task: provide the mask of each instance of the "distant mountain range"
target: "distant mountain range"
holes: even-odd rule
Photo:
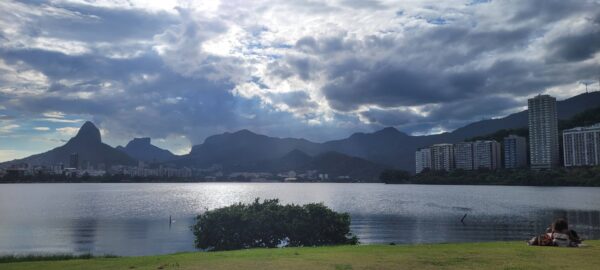
[[[246,130],[210,136],[201,144],[194,146],[189,154],[178,156],[152,145],[149,138],[136,138],[123,147],[112,148],[101,142],[99,130],[91,123],[86,122],[77,135],[65,145],[44,153],[11,162],[23,162],[45,164],[62,162],[67,164],[69,153],[78,152],[81,160],[86,160],[92,163],[119,164],[134,164],[136,160],[166,163],[175,166],[184,166],[202,168],[218,165],[227,171],[278,171],[315,169],[333,174],[368,177],[373,177],[386,167],[390,167],[410,171],[414,171],[414,150],[433,144],[446,142],[451,143],[462,141],[468,138],[490,134],[501,129],[523,128],[527,126],[527,110],[503,118],[486,120],[473,123],[449,133],[423,136],[411,136],[390,127],[371,133],[356,133],[345,139],[329,141],[324,143],[316,143],[304,139],[271,137],[254,133]],[[600,91],[587,94],[583,94],[558,102],[558,119],[567,119],[582,111],[600,106]]]
[[[176,158],[176,155],[169,151],[158,147],[151,144],[151,138],[135,138],[124,147],[118,146],[115,148],[127,154],[131,157],[138,160],[148,162],[163,162],[172,160]]]
[[[222,164],[230,166],[281,157],[293,150],[299,150],[307,154],[312,155],[328,152],[336,152],[370,161],[374,163],[409,171],[414,171],[414,153],[417,148],[424,147],[432,144],[445,142],[452,143],[462,141],[469,138],[489,134],[501,129],[519,128],[527,126],[527,110],[502,118],[479,121],[458,129],[452,132],[425,136],[411,136],[394,128],[390,127],[371,133],[356,133],[345,139],[329,141],[324,143],[315,143],[303,139],[277,138],[255,134],[247,130],[211,136],[204,143],[193,147],[191,153],[180,158],[177,163],[189,165],[206,166],[212,164]],[[582,111],[600,106],[600,92],[591,92],[557,102],[558,115],[559,119],[567,119]]]

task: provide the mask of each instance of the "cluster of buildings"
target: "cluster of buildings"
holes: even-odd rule
[[[436,144],[429,147],[420,149],[416,151],[416,172],[419,173],[426,169],[435,170],[443,170],[448,171],[456,169],[466,170],[489,169],[496,169],[501,168],[502,164],[501,151],[501,145],[497,141],[489,140],[484,141],[464,142],[453,144]],[[521,141],[522,137],[512,136],[506,141]],[[518,151],[513,151],[516,156],[511,158],[519,161],[518,155],[525,155]],[[515,167],[525,166],[520,164],[514,164]]]
[[[21,164],[17,164],[5,169],[0,169],[0,176],[9,175],[14,177],[18,177],[40,175],[44,176],[63,175],[70,177],[85,177],[83,176],[99,177],[115,175],[121,175],[131,177],[152,177],[175,178],[188,178],[193,176],[193,170],[187,167],[179,168],[165,167],[161,165],[152,167],[140,161],[137,166],[133,166],[117,165],[107,166],[100,164],[93,166],[88,162],[81,164],[78,153],[72,153],[69,157],[69,164],[43,165],[33,165],[25,163]]]
[[[65,176],[78,178],[86,176],[96,177],[113,176],[117,175],[135,178],[177,178],[194,179],[202,181],[236,181],[265,182],[282,181],[286,182],[305,181],[323,182],[332,181],[345,181],[352,179],[348,176],[336,176],[330,178],[329,174],[313,170],[309,170],[298,172],[293,170],[279,173],[263,172],[234,172],[224,173],[221,166],[214,165],[208,168],[200,169],[194,169],[186,167],[181,168],[169,167],[158,164],[151,165],[141,161],[135,166],[117,165],[107,166],[100,164],[93,166],[86,162],[81,164],[78,153],[74,153],[69,156],[69,165],[62,164],[54,165],[33,165],[25,163],[13,165],[9,168],[0,168],[0,177],[7,175],[17,178],[27,176]]]
[[[415,154],[416,174],[427,169],[449,171],[458,169],[467,170],[489,169],[494,170],[502,168],[510,169],[521,168],[528,166],[535,170],[556,168],[560,165],[560,147],[556,99],[548,95],[539,95],[528,100],[528,117],[529,143],[525,137],[510,135],[504,138],[502,142],[491,140],[468,142],[435,144],[425,148],[418,149]],[[579,127],[563,131],[563,163],[565,167],[580,166],[591,166],[600,165],[600,123],[587,127]]]

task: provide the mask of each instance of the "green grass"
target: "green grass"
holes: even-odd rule
[[[450,244],[404,245],[379,245],[345,246],[310,248],[259,249],[221,252],[206,252],[183,253],[168,255],[135,257],[73,259],[65,260],[0,263],[1,270],[21,269],[157,269],[310,269],[348,270],[353,269],[506,269],[600,269],[600,241],[586,241],[587,247],[577,248],[529,247],[523,242],[502,242]]]

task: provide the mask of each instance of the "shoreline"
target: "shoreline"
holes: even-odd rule
[[[298,181],[293,182],[277,181],[258,181],[254,182],[250,181],[49,181],[45,182],[35,181],[8,181],[6,182],[0,182],[0,185],[5,184],[190,184],[194,183],[221,184],[300,184],[369,184],[396,185],[400,186],[405,185],[432,186],[486,186],[509,187],[600,187],[595,185],[524,185],[514,184],[492,183],[410,183],[396,183],[374,182],[320,182]]]
[[[373,269],[396,269],[400,268],[417,269],[474,269],[513,269],[596,269],[600,262],[600,240],[586,240],[585,247],[569,248],[527,246],[524,241],[463,243],[419,244],[397,245],[369,245],[257,249],[211,252],[189,252],[160,255],[128,257],[93,257],[57,259],[32,258],[32,260],[5,262],[0,261],[1,268],[6,270],[35,269],[188,269]],[[570,260],[563,260],[566,256]]]

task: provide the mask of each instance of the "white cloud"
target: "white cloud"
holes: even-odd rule
[[[14,124],[3,124],[1,121],[0,123],[0,133],[10,133],[14,131],[16,129],[20,127],[20,125]]]
[[[48,127],[34,127],[34,130],[39,131],[48,131],[51,129]]]
[[[38,118],[32,120],[37,121],[53,122],[57,123],[79,123],[85,121],[82,119],[72,119],[54,118]]]
[[[49,111],[51,112],[46,112],[42,114],[44,117],[51,118],[64,118],[65,116],[65,114],[61,112],[57,111]]]
[[[75,135],[76,135],[79,129],[80,128],[72,127],[63,127],[61,128],[57,128],[56,131],[58,131],[60,135],[67,136],[71,137]]]

